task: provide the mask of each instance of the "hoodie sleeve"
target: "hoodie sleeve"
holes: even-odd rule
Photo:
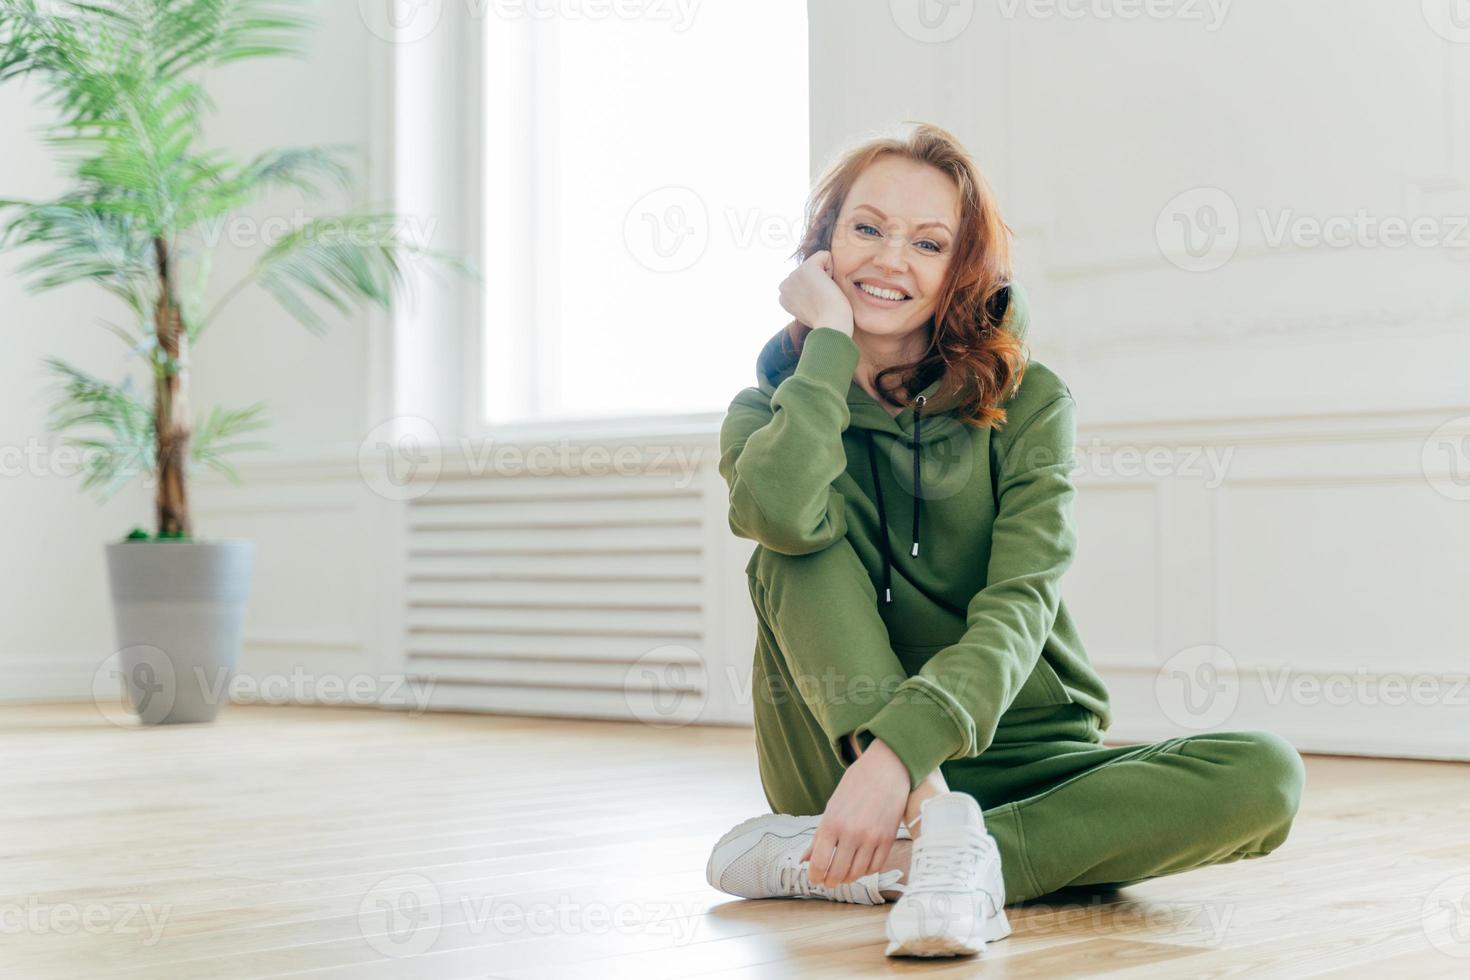
[[[820,551],[845,536],[844,498],[831,485],[846,471],[847,461],[841,435],[851,420],[845,399],[859,360],[859,350],[852,338],[836,328],[820,327],[808,332],[795,371],[779,384],[769,398],[757,388],[746,388],[736,396],[721,426],[719,471],[730,488],[729,527],[738,536],[753,540],[780,554],[798,555]]]
[[[993,528],[986,586],[967,603],[966,632],[954,643],[942,649],[896,689],[893,698],[856,732],[863,748],[879,737],[906,763],[913,788],[943,761],[978,756],[990,746],[1001,718],[1035,667],[1058,614],[1062,576],[1073,560],[1077,539],[1072,512],[1075,490],[1070,476],[1075,460],[1075,402],[1069,390],[1049,371],[1034,363],[1027,368],[1040,374],[1031,393],[1017,393],[1003,429],[996,432],[998,511]]]

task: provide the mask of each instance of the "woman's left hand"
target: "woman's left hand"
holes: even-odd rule
[[[808,876],[811,883],[835,886],[884,869],[895,840],[911,790],[908,770],[896,754],[880,739],[875,739],[847,769],[827,805],[812,843],[800,860],[811,860]]]

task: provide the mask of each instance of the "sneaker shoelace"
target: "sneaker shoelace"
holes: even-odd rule
[[[989,842],[986,838],[968,834],[921,836],[912,849],[909,882],[900,889],[906,893],[916,888],[926,891],[949,891],[967,893],[975,889],[975,871]]]
[[[886,900],[880,893],[884,890],[902,890],[897,881],[903,873],[897,869],[869,875],[833,887],[811,883],[808,873],[810,861],[803,861],[798,864],[791,855],[782,859],[778,872],[781,889],[793,897],[806,898],[820,897],[826,899],[857,904],[872,905],[885,904]]]

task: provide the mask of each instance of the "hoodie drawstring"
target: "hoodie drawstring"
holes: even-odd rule
[[[891,603],[891,549],[878,464],[871,430],[865,430],[866,441],[882,540],[884,561],[883,582],[885,603]],[[914,433],[911,449],[913,457],[914,514],[913,519],[911,556],[917,557],[919,553],[919,535],[921,498],[921,460],[920,443],[922,408],[926,401],[925,396],[919,395],[915,403]]]
[[[915,404],[913,452],[913,475],[914,501],[911,556],[917,558],[919,553],[919,535],[921,500],[921,460],[920,437],[923,406],[926,402],[926,396],[918,395]]]

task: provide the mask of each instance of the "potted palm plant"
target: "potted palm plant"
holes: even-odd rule
[[[211,105],[203,80],[210,69],[242,60],[300,54],[311,25],[300,3],[277,0],[0,0],[0,82],[32,79],[58,114],[46,137],[63,159],[73,187],[54,201],[0,200],[0,248],[25,248],[35,253],[20,268],[33,292],[88,281],[120,301],[124,321],[103,324],[135,357],[142,384],[98,378],[56,358],[47,362],[60,387],[50,427],[84,453],[84,484],[105,499],[140,475],[153,484],[154,533],[139,529],[105,547],[118,644],[117,673],[134,712],[146,722],[211,721],[237,661],[253,565],[253,541],[209,539],[196,533],[190,514],[189,476],[206,466],[238,480],[225,455],[266,445],[243,438],[265,427],[264,403],[195,413],[188,369],[195,348],[232,298],[248,287],[262,288],[292,317],[318,334],[325,324],[314,303],[344,311],[368,302],[389,310],[406,283],[407,263],[421,257],[468,272],[466,263],[411,241],[392,212],[362,208],[299,222],[278,240],[263,244],[243,280],[213,291],[209,274],[221,224],[273,190],[293,188],[315,200],[327,186],[351,190],[352,176],[343,147],[290,147],[239,160],[201,145],[202,122]]]

